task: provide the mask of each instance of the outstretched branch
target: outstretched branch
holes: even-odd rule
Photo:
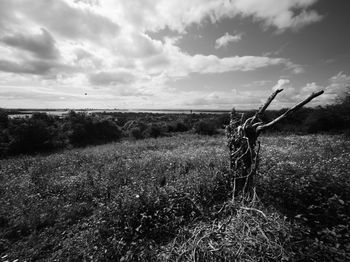
[[[283,90],[278,88],[267,100],[264,105],[259,108],[255,115],[244,120],[243,114],[240,120],[234,108],[231,113],[231,119],[230,123],[226,128],[226,134],[228,141],[228,145],[230,152],[230,159],[231,179],[233,191],[233,196],[237,193],[242,192],[245,194],[251,195],[254,191],[255,177],[258,169],[259,155],[259,149],[260,145],[258,139],[260,132],[274,125],[302,107],[313,99],[324,93],[324,91],[313,93],[307,98],[290,109],[272,121],[266,124],[263,123],[260,118],[276,96]],[[258,148],[256,151],[256,146],[258,143]]]
[[[319,96],[325,92],[323,90],[315,93],[312,93],[309,97],[304,100],[288,110],[283,114],[267,124],[259,125],[256,130],[257,132],[258,133],[274,125],[291,114],[296,111],[303,106],[309,102],[313,99]]]
[[[260,119],[260,116],[263,115],[263,114],[267,108],[277,95],[279,93],[283,91],[283,89],[278,89],[270,95],[263,106],[261,106],[257,112],[256,111],[255,115],[247,119],[244,124],[243,127],[247,126],[248,124],[252,124],[258,119]],[[262,123],[260,121],[259,123],[255,123],[255,125],[254,127]]]
[[[262,115],[273,100],[277,95],[279,93],[283,91],[283,89],[277,89],[275,92],[270,95],[264,105],[260,107],[260,108],[255,115],[258,117]]]

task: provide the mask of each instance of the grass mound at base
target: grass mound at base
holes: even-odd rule
[[[261,261],[287,261],[290,255],[288,248],[290,241],[290,225],[286,220],[275,212],[271,212],[265,213],[258,209],[258,203],[248,205],[241,203],[233,205],[231,204],[225,208],[225,217],[217,220],[200,222],[184,228],[180,231],[175,239],[164,248],[165,249],[159,256],[159,261]]]

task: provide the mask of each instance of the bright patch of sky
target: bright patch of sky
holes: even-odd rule
[[[350,38],[347,27],[350,21],[348,14],[350,6],[347,0],[330,1],[324,0],[189,0],[183,1],[170,0],[0,0],[0,106],[10,108],[130,108],[205,109],[256,108],[277,87],[285,89],[271,107],[278,108],[289,106],[313,92],[322,89],[326,93],[314,101],[312,105],[323,105],[332,103],[349,91],[350,81]]]

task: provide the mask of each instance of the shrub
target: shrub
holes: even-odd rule
[[[77,146],[82,146],[90,144],[95,144],[108,142],[117,140],[121,138],[122,133],[119,127],[110,119],[105,118],[101,118],[97,116],[89,116],[85,114],[80,113],[70,112],[67,118],[64,129],[66,132],[68,137],[71,144]]]
[[[0,129],[5,128],[7,128],[8,124],[9,121],[7,112],[4,110],[0,109]]]
[[[189,128],[184,122],[180,121],[177,121],[173,122],[167,125],[167,131],[170,132],[184,132],[189,130]]]
[[[136,139],[142,139],[143,137],[142,133],[140,128],[136,127],[134,128],[132,128],[129,132],[129,136]]]
[[[50,127],[47,122],[41,119],[32,118],[28,119],[16,119],[15,121],[11,121],[8,128],[9,146],[8,144],[10,154],[30,153],[48,150],[52,149],[54,144],[54,135],[55,131],[54,127]]]
[[[196,134],[207,135],[213,135],[217,133],[216,127],[214,122],[206,120],[202,120],[198,122],[194,125],[194,131]]]
[[[184,132],[189,130],[189,128],[185,123],[181,122],[176,122],[176,131],[179,132]]]
[[[215,119],[216,119],[217,127],[220,128],[224,128],[229,124],[230,120],[229,114],[222,114],[218,115]]]
[[[160,126],[154,124],[150,124],[143,132],[144,133],[142,133],[144,137],[149,138],[147,137],[156,138],[162,135],[162,131],[161,127],[158,127]]]
[[[122,128],[124,132],[125,131],[129,131],[134,128],[139,128],[141,131],[142,133],[147,127],[147,126],[144,122],[135,120],[129,120],[131,121],[127,121]]]

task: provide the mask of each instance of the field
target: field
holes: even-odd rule
[[[72,149],[48,155],[26,156],[0,160],[0,251],[2,261],[100,261],[308,261],[350,261],[350,176],[350,141],[341,136],[322,135],[290,136],[265,136],[261,138],[260,166],[255,199],[248,201],[237,198],[233,199],[231,186],[228,182],[228,151],[223,134],[210,137],[190,134],[182,134],[171,137],[120,142],[80,149]]]

